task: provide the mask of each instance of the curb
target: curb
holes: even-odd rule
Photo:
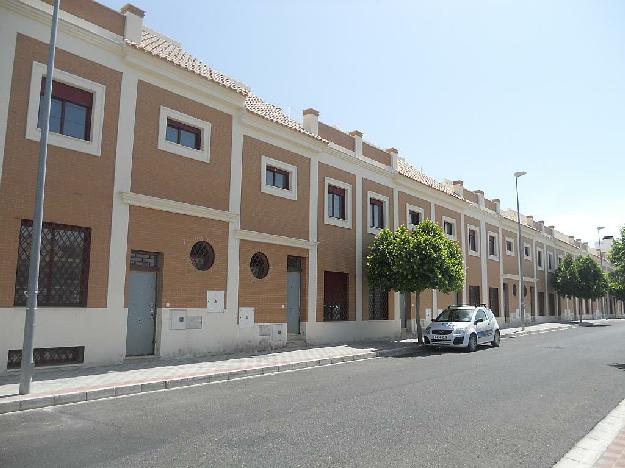
[[[272,374],[334,364],[370,359],[378,357],[387,357],[404,355],[414,351],[416,346],[412,345],[394,349],[364,352],[359,354],[274,365],[229,371],[225,372],[169,379],[110,387],[89,389],[83,392],[62,393],[8,401],[0,401],[0,415],[9,413],[88,401],[92,401],[142,393],[148,393],[168,389],[232,380],[247,377]]]
[[[565,330],[570,329],[575,327],[575,325],[566,325],[563,326],[546,330],[541,330],[521,331],[507,334],[501,336],[502,339],[513,338],[530,335],[541,334],[552,332]]]

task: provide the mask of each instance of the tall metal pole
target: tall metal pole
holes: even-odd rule
[[[26,310],[21,367],[22,371],[20,380],[19,393],[23,395],[30,393],[34,364],[33,355],[35,322],[37,307],[38,284],[40,264],[41,238],[43,217],[44,195],[46,172],[47,148],[53,77],[57,31],[60,0],[55,0],[54,4],[48,53],[47,69],[44,96],[40,104],[43,117],[40,142],[37,181],[32,229],[32,246],[30,260]]]
[[[524,250],[522,243],[522,236],[520,218],[520,210],[518,188],[518,178],[526,173],[517,172],[515,175],[515,187],[516,191],[517,213],[518,235],[518,253],[519,259],[520,295],[521,318],[522,324],[522,331],[525,331],[525,315],[524,282],[523,274]]]

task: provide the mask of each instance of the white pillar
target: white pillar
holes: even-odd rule
[[[363,201],[362,180],[362,176],[357,174],[356,177],[356,183],[354,192],[355,200],[355,216],[353,217],[355,225],[356,241],[356,321],[362,321],[363,313]]]
[[[432,318],[433,318],[437,317],[438,313],[437,294],[437,290],[433,289],[435,290],[432,290]],[[436,211],[434,202],[431,202],[431,218],[434,223],[436,223]]]
[[[314,157],[310,159],[310,188],[309,211],[309,241],[314,244],[309,251],[308,293],[307,320],[308,324],[316,323],[318,284],[317,234],[317,220],[318,192],[318,159]]]
[[[485,221],[482,219],[480,219],[480,249],[481,271],[481,302],[487,305],[488,301],[488,233],[486,227]]]
[[[461,247],[463,258],[465,278],[464,279],[462,291],[462,303],[465,304],[467,303],[466,299],[467,289],[467,281],[468,275],[467,271],[466,236],[465,229],[466,231],[465,221],[465,217],[464,213],[461,213],[461,227],[460,231],[461,237]]]

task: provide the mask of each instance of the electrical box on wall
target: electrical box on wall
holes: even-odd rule
[[[224,291],[207,291],[207,311],[213,313],[224,313]]]
[[[187,316],[186,322],[186,328],[189,329],[202,329],[202,316]]]
[[[255,308],[251,307],[240,307],[239,310],[239,328],[250,328],[254,327],[255,320],[254,316],[255,312]]]
[[[170,309],[170,330],[182,330],[187,328],[186,321],[186,313],[187,313],[186,309]]]

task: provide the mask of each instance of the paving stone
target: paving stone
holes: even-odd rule
[[[133,384],[131,385],[127,385],[115,387],[115,396],[119,396],[140,393],[141,391],[141,384]]]
[[[72,393],[56,395],[54,397],[54,405],[61,405],[65,404],[76,403],[86,401],[86,392],[78,392],[76,393]]]
[[[20,410],[20,403],[17,399],[12,401],[0,401],[0,414],[3,414]]]
[[[109,388],[104,388],[92,390],[86,392],[87,396],[87,400],[94,400],[111,397],[115,396],[115,387]]]
[[[166,382],[164,381],[158,381],[156,382],[152,382],[142,383],[141,386],[141,390],[142,392],[153,391],[161,390],[166,388]]]
[[[39,397],[24,399],[19,401],[19,407],[20,411],[32,409],[41,408],[54,405],[54,396],[46,396],[44,397]]]
[[[178,378],[180,379],[175,379],[167,380],[166,383],[166,388],[169,389],[182,387],[187,386],[191,383],[189,378]]]

